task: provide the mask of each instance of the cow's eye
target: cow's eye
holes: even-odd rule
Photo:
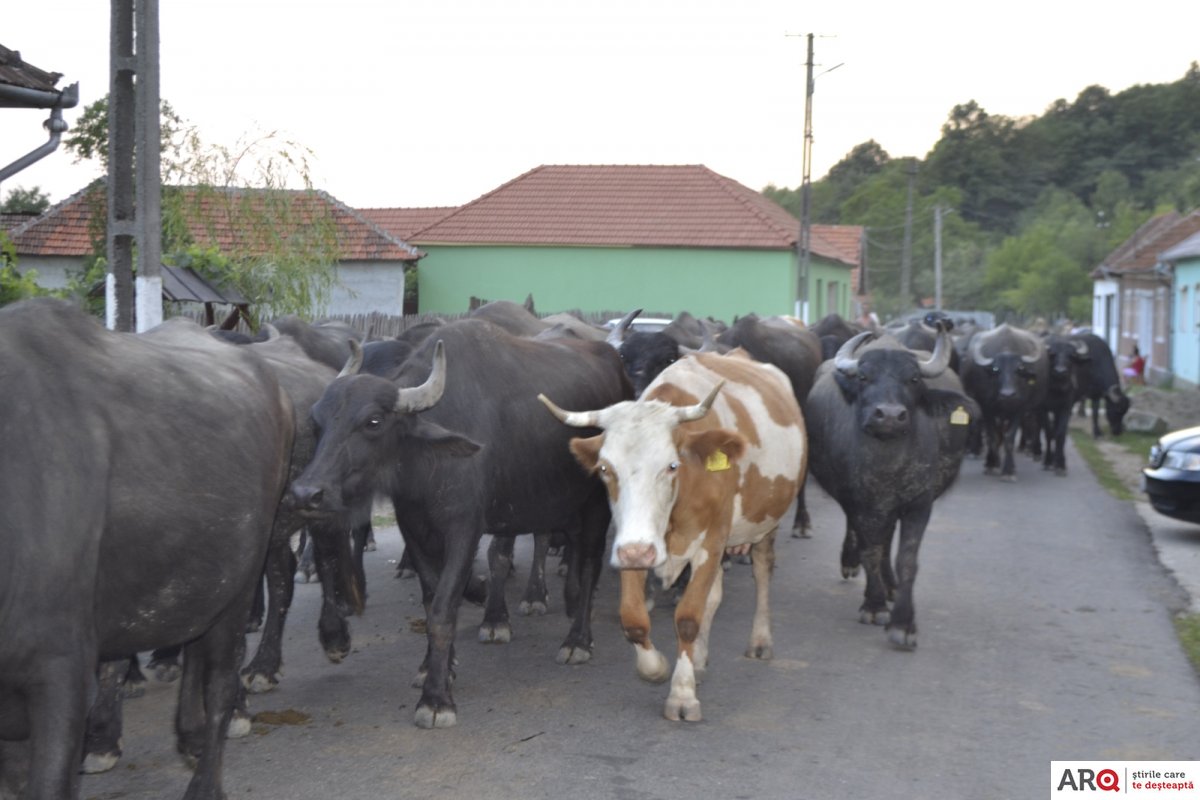
[[[365,428],[372,431],[377,430],[382,426],[382,418],[377,415],[373,415],[366,420],[365,424]]]
[[[598,471],[603,474],[607,474],[608,473],[608,469],[606,465],[601,464],[598,468]]]
[[[672,472],[677,471],[680,465],[678,461],[672,461],[668,466],[668,470]]]

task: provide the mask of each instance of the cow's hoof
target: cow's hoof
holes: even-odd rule
[[[251,618],[247,623],[245,631],[247,633],[256,633],[262,628],[262,620]]]
[[[417,727],[425,729],[446,728],[455,726],[457,723],[456,710],[453,706],[449,706],[437,709],[427,705],[419,705],[414,715],[414,723]]]
[[[298,570],[294,576],[294,582],[300,584],[307,584],[311,582],[312,578],[315,573],[307,570]]]
[[[794,538],[807,539],[811,538],[811,528],[801,526],[797,526],[792,529],[791,537]]]
[[[698,722],[702,720],[701,705],[697,698],[685,699],[670,697],[665,704],[663,714],[666,719],[672,721]]]
[[[160,682],[167,683],[171,683],[177,681],[181,675],[181,668],[179,664],[174,662],[166,662],[156,663],[152,662],[149,667],[153,668],[155,679]]]
[[[998,474],[998,469],[994,467],[985,467],[984,471],[984,475],[992,476]]]
[[[859,572],[859,566],[851,567],[842,566],[841,573],[844,580],[849,580],[857,577]]]
[[[278,676],[270,676],[261,672],[254,671],[245,673],[241,676],[243,685],[249,693],[256,694],[265,693],[271,691],[278,686],[279,681]]]
[[[377,549],[377,544],[374,538],[369,538],[364,545],[364,552],[375,552]]]
[[[565,644],[560,649],[556,657],[556,663],[563,665],[577,665],[586,663],[591,660],[592,654],[591,649],[577,645]]]
[[[231,739],[243,738],[250,734],[251,730],[251,719],[248,713],[241,709],[235,709],[232,713],[226,733],[226,738]]]
[[[121,754],[120,748],[115,751],[107,753],[87,753],[80,768],[82,773],[87,774],[98,774],[106,772],[112,769],[119,761]]]
[[[860,622],[864,624],[881,625],[885,626],[889,624],[890,620],[890,611],[885,609],[877,611],[872,611],[865,609],[860,609]]]
[[[751,643],[744,655],[748,658],[760,660],[769,660],[773,658],[773,647],[771,643],[761,643],[757,644]]]
[[[478,632],[478,640],[482,643],[490,643],[505,644],[510,642],[512,638],[512,632],[511,625],[505,621],[494,625],[490,625],[486,623],[480,626]]]
[[[664,655],[656,649],[648,650],[637,646],[636,651],[636,665],[637,673],[641,679],[651,683],[660,683],[666,680],[670,675],[670,664]]]
[[[1058,477],[1067,477],[1067,471],[1065,467],[1063,468],[1055,468],[1055,475]]]
[[[324,647],[324,652],[327,658],[331,663],[340,664],[350,654],[350,647],[347,645],[340,645],[332,646],[333,645]]]
[[[523,616],[527,616],[536,615],[541,616],[546,614],[548,610],[548,603],[545,601],[523,601],[518,605],[517,612]]]
[[[1007,475],[1003,475],[999,478],[1002,482],[1011,483],[1017,483],[1017,477],[1013,474],[1009,474]]]
[[[908,651],[914,651],[917,647],[917,635],[915,631],[911,632],[897,628],[892,628],[888,630],[888,636],[889,640],[896,648]]]

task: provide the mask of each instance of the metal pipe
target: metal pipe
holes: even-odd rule
[[[0,183],[55,151],[61,142],[62,135],[68,127],[62,116],[62,107],[53,107],[50,118],[43,124],[50,132],[49,139],[46,143],[16,160],[8,165],[0,168]]]

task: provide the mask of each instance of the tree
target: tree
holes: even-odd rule
[[[40,187],[36,186],[30,188],[18,187],[9,191],[4,201],[0,206],[0,213],[27,214],[40,214],[44,212],[50,207],[51,203],[48,195],[41,191]]]
[[[302,145],[272,132],[245,137],[232,145],[210,145],[163,100],[162,105],[162,251],[164,264],[192,267],[210,280],[237,288],[266,317],[293,313],[305,317],[319,315],[328,301],[339,257],[336,220],[330,202],[315,193],[310,175],[311,152]],[[80,160],[96,159],[107,169],[108,137],[106,97],[88,106],[65,146]],[[103,230],[94,240],[95,255],[73,285],[78,293],[86,295],[106,272]],[[96,193],[102,207],[93,211],[93,219],[107,219],[101,191]]]
[[[16,254],[15,247],[5,232],[0,231],[0,306],[28,298],[38,296],[45,293],[36,283],[36,272],[30,270],[24,273],[19,272],[16,268]]]

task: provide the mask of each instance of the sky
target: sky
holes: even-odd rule
[[[893,157],[926,156],[954,106],[974,99],[987,113],[1017,118],[1041,115],[1057,98],[1070,101],[1091,84],[1118,92],[1133,85],[1176,82],[1200,53],[1187,2],[1154,0],[1118,5],[1058,0],[1012,0],[988,5],[935,0],[798,3],[793,0],[329,0],[160,2],[161,94],[206,142],[234,147],[273,133],[309,150],[314,184],[353,208],[458,206],[542,164],[702,164],[757,191],[768,185],[799,187],[802,177],[806,34],[814,34],[814,68],[812,180],[818,180],[857,145],[874,139]],[[109,5],[97,0],[6,0],[0,19],[0,42],[37,67],[63,74],[59,87],[78,81],[82,102],[64,115],[69,123],[108,91]],[[57,202],[86,185],[99,171],[60,150],[6,181],[0,192],[37,186]],[[44,143],[45,111],[1,109],[0,164],[8,164]]]

